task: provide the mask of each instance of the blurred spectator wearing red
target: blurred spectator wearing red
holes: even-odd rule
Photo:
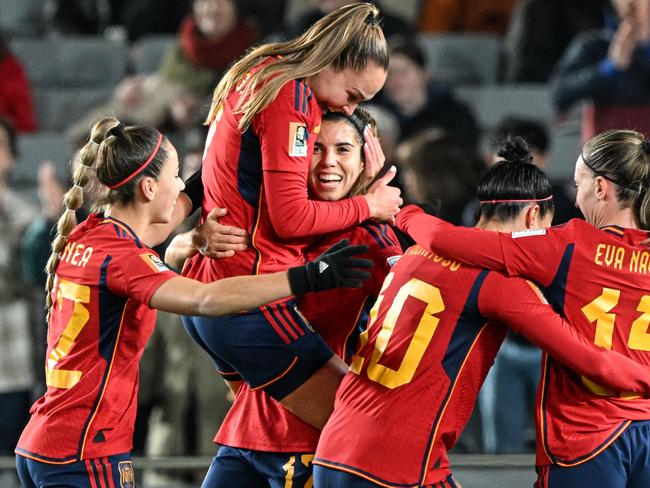
[[[419,32],[490,32],[503,35],[506,31],[512,12],[517,0],[422,0],[419,18]]]
[[[8,45],[0,34],[0,116],[7,118],[13,125],[17,131],[24,132],[34,132],[37,128],[37,122],[33,108],[32,97],[28,80],[24,70],[20,62],[11,52]]]

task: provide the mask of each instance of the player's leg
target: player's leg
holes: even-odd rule
[[[17,466],[19,477],[24,488],[107,488],[115,486],[126,488],[135,488],[135,478],[132,464],[129,453],[112,456],[87,460],[66,464],[49,464],[17,456]]]
[[[318,465],[315,465],[313,469],[314,487],[317,488],[376,488],[378,485],[358,476],[342,471]]]
[[[249,451],[254,465],[259,473],[267,479],[271,488],[313,488],[314,485],[312,475],[312,463],[314,456],[313,452],[274,453],[270,452],[254,451]]]
[[[535,485],[536,488],[591,488],[595,487],[604,488],[627,488],[628,475],[626,467],[630,464],[629,454],[624,437],[626,433],[622,434],[614,443],[595,457],[585,462],[575,466],[567,467],[552,465],[543,470],[538,470],[538,481]]]
[[[260,475],[247,457],[245,451],[227,446],[222,446],[214,458],[202,485],[202,488],[230,488],[234,487],[243,488],[262,488],[270,486],[264,477]]]
[[[291,300],[283,303],[266,306],[250,312],[218,318],[206,317],[193,317],[194,335],[198,338],[197,342],[215,358],[232,366],[254,390],[261,389],[280,402],[296,415],[317,428],[322,428],[332,409],[335,390],[347,368],[309,324],[295,306],[295,302]]]
[[[627,438],[632,459],[627,488],[644,488],[650,486],[650,421],[638,421],[631,424],[626,433],[628,434]]]

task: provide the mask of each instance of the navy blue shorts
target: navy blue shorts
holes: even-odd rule
[[[295,488],[309,488],[313,487],[311,463],[314,457],[314,453],[276,453],[234,448],[223,445],[215,456],[201,488],[284,488],[288,486]]]
[[[343,471],[319,465],[314,465],[313,472],[315,487],[318,488],[375,488],[378,486],[387,486],[389,485],[375,483],[359,476]],[[429,486],[432,488],[461,488],[451,475],[444,480]],[[407,485],[398,485],[402,487]]]
[[[253,390],[261,389],[279,401],[304,383],[333,356],[333,352],[324,340],[314,330],[299,311],[293,299],[279,304],[269,305],[248,312],[220,317],[183,317],[183,324],[188,333],[212,358],[217,368],[228,382],[242,380],[249,384]]]
[[[30,459],[16,454],[16,465],[19,478],[23,488],[135,488],[135,479],[133,467],[129,453],[125,453],[102,458],[92,459],[66,464],[50,464]]]
[[[575,466],[565,467],[554,465],[538,467],[538,479],[535,488],[562,488],[566,487],[577,488],[645,488],[650,487],[650,421],[635,421],[608,447],[593,458]]]

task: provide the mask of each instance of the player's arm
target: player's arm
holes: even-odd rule
[[[212,283],[202,283],[184,277],[176,276],[165,281],[156,288],[149,300],[150,307],[174,313],[188,315],[223,315],[257,307],[270,302],[292,295],[325,290],[338,287],[361,287],[363,280],[369,278],[370,272],[363,270],[373,267],[370,260],[353,257],[360,253],[367,252],[367,246],[348,246],[345,240],[335,245],[314,261],[303,266],[292,268],[285,272],[252,276],[242,276],[223,279]]]
[[[479,308],[486,317],[502,322],[524,336],[551,356],[577,373],[614,390],[631,391],[650,397],[650,369],[614,351],[605,349],[595,345],[579,333],[574,327],[555,312],[534,284],[520,279],[506,278],[495,273],[490,273],[483,284],[479,298]]]
[[[299,237],[320,235],[350,227],[371,218],[387,221],[398,211],[401,200],[398,189],[386,186],[395,174],[394,170],[372,186],[367,194],[335,202],[314,201],[309,199],[307,181],[316,135],[314,129],[319,120],[312,115],[319,111],[315,101],[310,101],[308,109],[302,101],[296,104],[294,87],[290,83],[284,86],[274,101],[270,104],[254,119],[253,125],[261,146],[264,186],[271,224],[280,238],[289,239]],[[307,131],[306,146],[296,144],[296,127],[305,127]]]
[[[516,276],[525,277],[546,285],[552,281],[559,266],[567,245],[564,234],[552,229],[533,231],[526,233],[503,233],[475,228],[469,228],[452,225],[437,217],[425,214],[420,208],[414,205],[408,205],[401,210],[397,217],[397,227],[407,233],[421,246],[447,258]]]

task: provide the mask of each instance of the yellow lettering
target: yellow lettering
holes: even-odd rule
[[[648,263],[650,259],[650,253],[644,251],[641,256],[639,267],[639,272],[646,273],[648,272]]]
[[[73,246],[74,248],[75,243],[71,242],[70,242],[68,243],[67,243],[61,256],[60,259],[64,261],[68,261],[72,252]]]
[[[83,244],[77,244],[75,248],[74,253],[70,261],[72,265],[78,265],[78,258],[84,248]]]
[[[632,250],[632,255],[629,266],[629,270],[633,272],[638,272],[639,259],[641,254],[641,251]]]
[[[87,264],[93,252],[93,248],[91,247],[87,247],[84,252],[80,261],[80,266],[85,267]]]
[[[621,269],[622,269],[624,257],[625,257],[625,249],[621,247],[616,247],[616,253],[614,265],[614,268]]]
[[[451,266],[450,269],[451,271],[455,271],[460,268],[460,263],[454,261]]]
[[[595,263],[601,266],[603,265],[602,258],[602,249],[606,246],[602,243],[597,246],[595,258]]]

